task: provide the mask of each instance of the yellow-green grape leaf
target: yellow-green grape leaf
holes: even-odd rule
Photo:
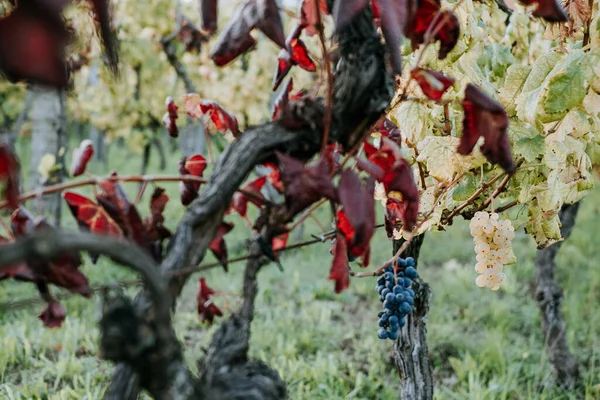
[[[429,108],[422,103],[408,101],[401,104],[394,118],[398,125],[402,127],[402,132],[405,137],[413,146],[415,145],[426,137],[429,131],[429,126],[431,122],[429,119]]]
[[[443,210],[445,209],[445,202],[443,198],[438,199],[439,191],[435,186],[430,186],[419,195],[419,218],[429,217],[425,220],[421,220],[417,234],[425,232],[438,225],[441,219]]]
[[[538,159],[540,155],[544,154],[545,138],[541,135],[538,134],[532,137],[522,137],[516,140],[514,144],[514,149],[515,153],[521,156],[528,162],[532,162]]]
[[[558,241],[562,240],[560,229],[561,224],[557,213],[545,213],[535,204],[535,200],[528,208],[529,220],[525,227],[525,231],[533,237],[536,242],[539,250],[545,248]]]
[[[516,113],[516,105],[515,101],[517,97],[521,92],[528,76],[531,71],[531,67],[518,64],[513,64],[507,69],[505,82],[500,89],[498,96],[500,101],[504,106],[510,117]]]
[[[593,134],[589,116],[583,112],[578,110],[572,110],[564,117],[552,135],[556,137],[555,141],[564,141],[567,135],[573,138],[588,142],[593,140]],[[579,146],[573,150],[582,151]]]
[[[418,143],[417,147],[419,154],[417,161],[425,163],[430,176],[441,182],[451,182],[460,174],[467,172],[473,168],[477,168],[485,163],[485,159],[478,150],[474,151],[471,155],[463,156],[457,153],[456,149],[460,141],[459,138],[448,136],[429,136]]]
[[[551,75],[547,85],[547,90],[543,105],[544,111],[551,115],[565,115],[570,110],[578,106],[583,100],[586,94],[587,86],[584,77],[584,67],[579,64],[579,61],[572,61],[565,68]]]
[[[451,193],[452,200],[459,202],[467,200],[470,196],[474,194],[477,189],[477,183],[474,174],[468,174],[454,188]]]
[[[600,94],[599,94],[593,90],[588,90],[588,91],[582,102],[584,110],[591,116],[596,117],[600,114]]]
[[[56,155],[49,153],[45,153],[41,158],[37,168],[38,172],[44,180],[48,179],[50,175],[52,170],[56,163]]]
[[[537,59],[533,64],[530,72],[523,86],[523,92],[525,93],[530,92],[542,86],[542,84],[549,74],[563,57],[563,54],[559,53],[558,50],[552,50]]]

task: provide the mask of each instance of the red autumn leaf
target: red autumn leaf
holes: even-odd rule
[[[205,159],[202,155],[194,155],[189,158],[183,157],[180,161],[179,171],[181,175],[191,175],[199,177],[202,177],[204,170],[206,169],[207,163]],[[194,199],[198,197],[198,193],[201,183],[194,181],[180,181],[179,184],[180,196],[182,204],[186,206],[190,204]]]
[[[381,149],[377,149],[373,146],[365,142],[365,152],[367,155],[367,160],[361,158],[357,160],[357,166],[362,170],[368,173],[383,184],[387,193],[394,191],[402,193],[403,199],[403,203],[406,210],[402,219],[405,230],[411,230],[416,223],[418,210],[418,189],[416,186],[410,164],[402,157],[399,147],[385,136],[382,140],[382,145]]]
[[[224,222],[223,221],[217,230],[216,235],[209,245],[209,248],[213,253],[217,259],[221,264],[226,272],[228,272],[228,253],[226,244],[223,237],[224,235],[232,230],[234,226],[231,224]]]
[[[290,70],[293,65],[291,61],[291,57],[289,53],[286,49],[282,49],[279,53],[277,61],[277,66],[273,80],[273,84],[272,89],[274,91],[278,89],[281,83]]]
[[[398,145],[400,145],[400,130],[395,123],[386,117],[385,117],[378,120],[374,127],[374,131],[379,132],[382,136],[387,137],[392,137],[394,142]]]
[[[285,248],[289,237],[289,232],[286,232],[282,234],[277,236],[272,239],[272,250],[275,252]]]
[[[185,100],[184,107],[189,116],[195,118],[199,118],[204,115],[208,115],[211,119],[218,130],[223,133],[230,130],[235,137],[240,135],[237,119],[217,102],[210,100],[202,100],[198,94],[188,94],[184,96]]]
[[[335,201],[337,197],[330,178],[330,168],[326,159],[319,157],[316,162],[305,164],[300,161],[282,153],[276,152],[279,162],[281,179],[284,184],[284,191],[287,206],[292,215],[295,215],[317,201],[324,197]]]
[[[533,11],[533,16],[542,18],[549,22],[555,22],[555,23],[568,21],[568,16],[558,1],[554,0],[519,0],[519,2],[526,6],[528,5],[535,4],[537,5],[534,12]]]
[[[211,34],[215,32],[217,28],[218,16],[218,0],[201,0],[202,25],[202,29],[208,33]]]
[[[17,208],[19,205],[19,177],[20,165],[16,156],[11,148],[6,143],[0,143],[0,182],[4,182],[3,196],[10,208]]]
[[[240,216],[245,217],[247,214],[247,205],[249,201],[259,207],[263,207],[264,201],[259,200],[264,198],[261,192],[262,187],[263,187],[267,180],[267,176],[262,176],[247,184],[241,188],[246,192],[253,193],[255,196],[250,197],[239,191],[234,194],[232,200],[231,208],[233,208]]]
[[[412,49],[415,51],[420,44],[424,43],[426,33],[441,9],[440,0],[421,0],[418,4],[413,18],[410,19],[409,22],[405,28],[405,34],[411,41]]]
[[[82,175],[85,171],[88,163],[91,159],[94,153],[93,143],[88,139],[82,141],[79,147],[73,150],[71,169],[71,176],[76,177]]]
[[[301,26],[304,27],[307,36],[312,36],[319,32],[316,28],[318,21],[318,14],[319,10],[324,15],[329,13],[326,0],[318,0],[318,10],[315,6],[315,0],[302,0],[300,6]]]
[[[108,214],[119,226],[126,237],[144,248],[148,248],[149,244],[144,223],[135,205],[131,203],[121,184],[117,181],[110,179],[106,179],[99,182],[98,186],[101,190],[96,196],[97,201]],[[116,177],[116,172],[110,176]]]
[[[118,67],[118,61],[117,40],[111,27],[110,5],[108,0],[89,0],[92,6],[94,18],[99,28],[100,34],[104,47],[108,61],[108,64],[113,71],[117,71]]]
[[[157,261],[162,258],[163,242],[164,240],[169,238],[172,234],[164,225],[165,218],[164,218],[163,213],[169,198],[166,194],[164,189],[156,187],[151,197],[150,204],[150,216],[146,218],[144,222],[148,240],[150,243],[151,253]]]
[[[282,22],[280,16],[276,0],[247,0],[241,5],[240,5],[227,25],[221,33],[211,53],[211,57],[217,66],[221,66],[225,65],[254,46],[255,42],[250,33],[254,27],[258,28],[270,39],[281,48],[285,48],[285,39]]]
[[[445,58],[449,52],[453,49],[457,42],[460,34],[460,27],[459,22],[455,14],[449,10],[440,11],[440,4],[439,0],[421,0],[419,3],[413,18],[410,19],[404,30],[405,35],[410,38],[413,50],[425,41],[425,35],[431,25],[435,24],[430,31],[433,35],[434,41],[440,41],[440,48],[438,54],[439,59]]]
[[[61,14],[61,8],[57,3],[52,7],[44,7],[44,1],[20,1],[16,9],[4,18],[0,19],[0,71],[11,81],[25,80],[53,86],[62,87],[67,84],[67,71],[65,57],[65,49],[70,39]]]
[[[454,84],[455,80],[440,73],[429,69],[421,68],[416,68],[410,71],[412,78],[416,80],[425,95],[430,99],[435,101],[439,101],[448,88],[449,88]]]
[[[24,280],[32,275],[35,282],[42,281],[59,286],[86,297],[90,297],[92,293],[88,283],[87,278],[78,270],[82,263],[78,252],[68,252],[60,255],[51,260],[32,260],[28,261],[28,266],[32,274],[26,273],[18,277],[22,280]],[[42,218],[35,218],[29,211],[20,206],[11,216],[11,222],[13,233],[18,237],[27,235],[39,231],[55,231],[56,229]]]
[[[344,233],[349,249],[349,255],[352,257],[357,257],[366,253],[369,249],[371,239],[374,233],[375,223],[374,197],[373,195],[375,182],[371,176],[366,180],[364,188],[357,174],[349,170],[345,170],[341,175],[338,191],[339,200],[343,208],[338,214],[339,223],[341,224],[340,230]]]
[[[47,306],[38,316],[39,319],[42,320],[44,327],[51,328],[57,328],[61,326],[66,317],[66,309],[56,300],[51,300],[47,305]]]
[[[35,276],[33,272],[27,264],[23,262],[8,266],[0,267],[0,281],[5,279],[12,278],[16,280],[28,281],[30,282],[35,280]],[[0,253],[3,246],[11,243],[11,241],[4,237],[0,235]]]
[[[286,83],[279,92],[275,98],[273,104],[272,120],[275,121],[280,117],[284,110],[288,107],[290,94],[293,87],[293,79],[289,78]]]
[[[191,21],[184,17],[183,17],[181,21],[181,25],[177,37],[183,44],[187,52],[194,52],[198,53],[201,49],[202,43],[206,41],[207,37],[201,32],[196,27]]]
[[[303,69],[307,71],[312,72],[316,71],[316,66],[313,61],[310,57],[307,50],[306,46],[302,40],[298,39],[292,39],[289,44],[289,46],[292,50],[292,54],[290,60],[294,65],[298,65]]]
[[[506,112],[501,104],[491,98],[484,92],[480,89],[472,84],[468,84],[465,90],[465,97],[462,104],[464,109],[463,132],[458,150],[460,154],[465,155],[471,153],[481,135],[484,139],[484,143],[481,147],[482,154],[492,163],[498,164],[507,172],[513,172],[515,168],[512,158],[507,131],[509,121]]]
[[[371,3],[373,14],[374,19],[379,19],[381,14],[380,15],[379,7],[376,0],[372,0]]]
[[[173,97],[168,96],[165,101],[167,111],[164,115],[162,119],[163,124],[167,130],[170,136],[175,138],[178,137],[178,128],[176,124],[176,121],[178,117],[177,111],[178,107],[174,102]]]
[[[122,236],[123,232],[117,224],[106,212],[102,207],[91,200],[74,192],[64,192],[63,197],[81,229],[99,235]]]
[[[205,170],[207,166],[207,162],[205,158],[200,154],[196,154],[186,159],[183,166],[187,172],[187,174],[192,175],[198,177],[202,177]],[[199,187],[200,183],[196,182]]]
[[[169,198],[164,189],[159,187],[156,187],[151,197],[150,204],[150,211],[152,216],[162,216],[162,212],[163,213]]]
[[[333,259],[329,277],[329,279],[335,281],[335,292],[339,293],[348,288],[350,284],[350,268],[348,258],[346,240],[343,235],[338,234],[336,237],[333,253]]]
[[[439,41],[440,43],[440,48],[438,54],[438,59],[444,59],[455,46],[460,35],[460,24],[454,12],[445,9],[441,14],[432,32],[437,32],[434,36],[434,40]]]
[[[216,316],[222,316],[223,314],[221,310],[214,304],[211,298],[215,291],[208,286],[204,277],[200,278],[200,283],[199,290],[197,294],[197,310],[200,317],[202,321],[206,321],[210,324],[212,324]]]

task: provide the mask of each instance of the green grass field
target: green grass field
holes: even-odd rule
[[[553,387],[551,373],[544,351],[538,310],[532,297],[534,242],[522,233],[518,233],[513,246],[519,262],[506,270],[508,280],[497,293],[475,287],[475,255],[467,224],[460,220],[446,232],[429,234],[423,246],[420,273],[431,285],[434,293],[429,322],[429,346],[435,369],[437,399],[600,399],[600,270],[600,192],[596,192],[584,201],[574,232],[559,254],[557,279],[564,287],[564,312],[568,325],[569,344],[581,363],[585,387],[579,392],[564,393]],[[330,265],[329,244],[319,244],[285,255],[282,260],[286,272],[282,273],[271,264],[260,274],[260,290],[252,332],[251,354],[277,369],[287,383],[291,399],[395,399],[399,397],[399,379],[390,359],[392,342],[376,339],[377,313],[380,307],[372,278],[352,280],[350,289],[339,295],[333,293],[333,283],[327,280]],[[44,305],[38,304],[16,311],[0,311],[0,399],[100,399],[110,377],[112,364],[97,359],[98,330],[96,325],[100,316],[100,297],[90,300],[72,297],[64,302],[69,314],[61,329],[45,330],[36,316]],[[175,321],[180,338],[185,344],[187,358],[193,369],[215,329],[200,323],[195,312],[195,296],[200,275],[195,274],[180,299]],[[243,264],[232,264],[228,276],[218,268],[204,273],[210,286],[220,291],[236,294],[240,288]],[[135,277],[103,259],[96,266],[87,261],[83,268],[93,285]],[[123,174],[139,171],[141,160],[130,156],[120,147],[111,148],[111,167]],[[10,282],[0,282],[0,303],[36,295],[32,285]],[[226,236],[231,256],[244,253],[241,244],[249,232],[241,220],[229,217],[238,228]],[[380,229],[373,240],[373,266],[391,256],[391,244]],[[177,185],[166,186],[172,199],[167,210],[167,222],[172,229],[184,210],[179,204]],[[236,296],[224,296],[218,300],[225,308],[236,308]],[[305,226],[304,236],[321,231],[310,219]],[[66,208],[63,223],[69,229],[77,229]],[[168,173],[176,173],[178,156],[172,155]],[[146,197],[140,207],[141,214],[148,213]],[[133,196],[138,185],[128,185],[128,189]],[[93,165],[92,172],[102,173],[100,165]],[[80,193],[91,194],[89,187]],[[324,209],[322,220],[328,219]],[[211,255],[204,262],[214,261]]]

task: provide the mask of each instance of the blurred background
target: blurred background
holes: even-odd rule
[[[199,29],[199,13],[196,1],[146,0],[113,0],[115,26],[121,45],[120,73],[115,79],[105,66],[89,12],[83,3],[69,7],[66,16],[78,35],[70,46],[70,62],[74,69],[71,86],[64,92],[39,86],[0,82],[0,137],[14,145],[22,164],[21,179],[26,192],[67,180],[72,151],[84,138],[94,142],[95,154],[87,172],[101,177],[115,170],[121,175],[177,174],[180,157],[200,154],[215,159],[231,138],[215,132],[212,126],[180,116],[180,138],[170,138],[161,123],[166,97],[193,93],[218,102],[237,117],[241,128],[270,119],[272,94],[271,88],[278,49],[270,41],[259,39],[256,49],[223,69],[215,68],[208,54],[212,42]],[[577,395],[554,388],[544,348],[539,313],[534,297],[534,262],[536,247],[532,239],[519,231],[513,245],[518,262],[506,268],[508,282],[496,293],[475,287],[475,253],[466,221],[458,221],[446,232],[427,233],[419,267],[421,276],[431,284],[433,292],[428,337],[437,383],[437,399],[600,399],[600,271],[600,193],[596,191],[584,200],[573,234],[559,252],[557,278],[564,290],[564,310],[570,347],[582,365],[584,389]],[[352,279],[350,289],[337,296],[328,277],[330,263],[329,242],[284,253],[282,257],[283,273],[271,264],[260,277],[260,290],[250,352],[276,368],[289,385],[290,399],[398,399],[399,378],[390,359],[392,342],[377,339],[377,313],[380,307],[373,278]],[[47,330],[36,317],[43,304],[26,300],[37,297],[34,286],[12,281],[0,282],[0,399],[99,399],[108,382],[113,366],[98,359],[98,323],[101,298],[98,294],[91,300],[69,295],[63,303],[69,313],[61,329]],[[191,364],[200,357],[215,328],[200,322],[195,309],[199,277],[204,276],[210,286],[221,293],[216,300],[227,313],[237,307],[243,264],[232,264],[228,275],[219,268],[197,274],[187,285],[174,320]],[[103,258],[94,266],[87,257],[83,269],[93,287],[124,282],[132,296],[138,289],[134,276]],[[66,229],[78,229],[59,194],[30,200],[26,207]],[[250,230],[238,215],[230,215],[226,219],[237,227],[225,237],[231,257],[243,255]],[[327,206],[316,212],[318,223],[309,219],[290,236],[290,245],[330,229]],[[163,186],[171,199],[165,212],[167,228],[173,230],[186,209],[180,204],[177,184],[167,183]],[[392,244],[380,229],[373,240],[372,268],[392,256]],[[296,68],[293,72],[295,88],[311,87],[319,77]],[[235,7],[220,6],[220,26],[226,25]],[[137,205],[143,216],[148,215],[149,189]],[[139,188],[136,183],[124,185],[133,200]],[[306,40],[309,50],[318,51],[316,38]],[[286,0],[281,5],[294,10],[298,1]],[[78,193],[91,197],[92,187],[76,189]],[[383,222],[383,208],[378,205],[378,222]],[[284,23],[289,27],[292,21],[284,12]],[[211,254],[203,262],[215,262]]]

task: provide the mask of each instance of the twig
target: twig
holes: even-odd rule
[[[2,216],[0,216],[0,224],[3,228],[8,236],[11,240],[14,239],[14,235],[13,235],[12,231]]]
[[[319,207],[326,202],[326,201],[325,197],[312,205],[292,226],[289,231],[291,232],[295,229],[301,224]]]
[[[503,206],[496,209],[496,213],[500,213],[505,211],[519,204],[517,200],[513,200],[513,201]]]
[[[443,225],[447,225],[452,222],[453,217],[460,213],[463,209],[470,205],[479,195],[492,185],[498,180],[502,177],[506,175],[506,173],[501,173],[493,178],[488,182],[484,183],[479,189],[459,206],[454,209],[448,216],[443,223]]]
[[[327,77],[327,95],[325,99],[325,104],[324,127],[321,150],[321,154],[325,153],[328,143],[331,122],[332,114],[333,84],[333,75],[331,69],[331,63],[327,49],[321,10],[319,6],[319,0],[314,0],[314,5],[317,17],[317,22],[316,26],[318,30],[323,62],[325,66]]]
[[[82,180],[63,183],[45,187],[41,190],[33,191],[20,195],[17,201],[21,202],[35,198],[39,196],[43,196],[67,190],[85,186],[94,185],[103,180],[118,182],[137,182],[141,183],[148,182],[170,182],[189,181],[201,183],[209,182],[205,179],[191,175],[176,175],[148,176],[131,175],[127,176],[119,176],[93,177]],[[236,190],[248,197],[264,203],[266,200],[249,191],[242,189]],[[4,201],[0,203],[0,209],[4,209],[8,206],[8,202]]]
[[[486,208],[492,203],[493,199],[497,197],[505,187],[510,179],[514,174],[506,174],[504,178],[497,187],[489,198],[485,200],[483,204],[478,208],[478,210],[482,210]]]
[[[424,190],[426,189],[425,174],[422,165],[419,161],[416,161],[419,155],[418,151],[416,147],[413,147],[413,151],[415,152],[415,162],[417,163],[419,171],[419,175],[422,188]]]

